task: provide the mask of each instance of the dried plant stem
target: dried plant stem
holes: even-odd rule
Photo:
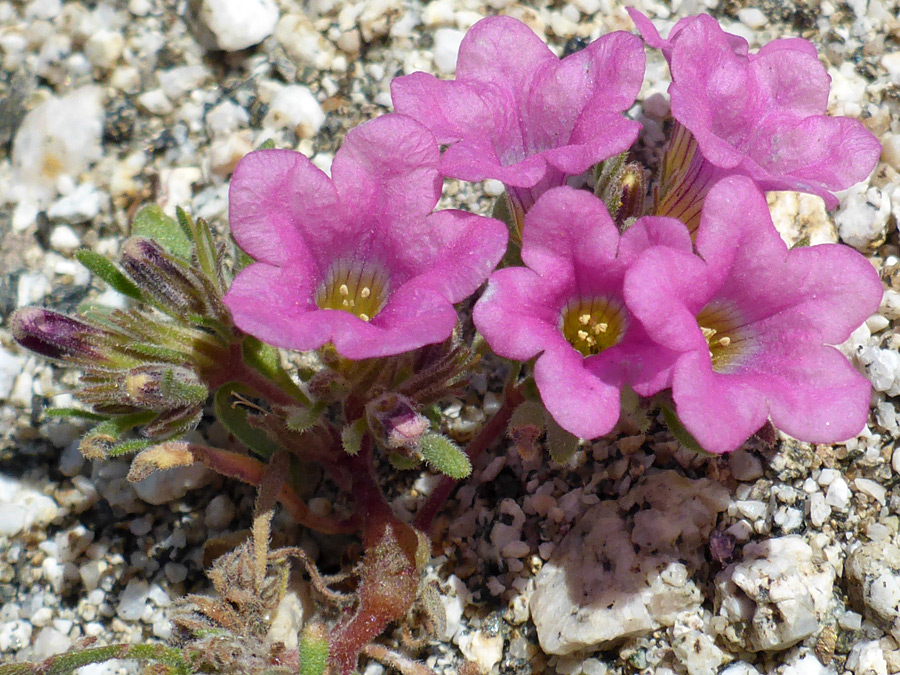
[[[184,657],[181,651],[161,644],[119,644],[68,652],[50,657],[39,664],[20,663],[0,666],[0,675],[65,675],[87,665],[105,662],[114,659],[133,659],[158,664],[155,672],[165,675],[192,675],[195,671]]]

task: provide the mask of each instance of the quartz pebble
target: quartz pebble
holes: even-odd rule
[[[834,216],[842,241],[858,249],[874,248],[884,242],[886,235],[886,228],[891,212],[891,202],[889,196],[877,188],[861,183],[844,192],[840,206]]]
[[[279,9],[274,0],[192,0],[192,6],[202,26],[197,37],[209,48],[232,52],[242,50],[258,44],[273,33],[279,18]]]
[[[263,127],[270,129],[289,129],[296,132],[300,138],[310,138],[316,133],[325,121],[325,114],[316,98],[308,88],[302,85],[289,85],[280,89],[275,95],[269,105],[269,110],[263,121]]]
[[[721,633],[725,640],[753,651],[773,651],[785,649],[818,631],[819,619],[827,611],[835,578],[834,569],[815,560],[811,547],[800,536],[791,535],[749,544],[743,548],[743,560],[728,566],[715,579],[717,613],[727,620],[727,625]]]
[[[456,70],[456,62],[460,44],[465,34],[463,31],[447,28],[442,28],[435,31],[434,38],[434,51],[433,53],[435,65],[440,73],[446,75],[453,75]]]
[[[43,198],[49,197],[55,191],[56,181],[65,176],[75,176],[101,156],[101,137],[103,126],[102,92],[98,86],[85,86],[61,97],[52,96],[29,112],[22,121],[14,140],[11,158],[12,162],[13,178]]]
[[[0,474],[0,536],[13,536],[34,526],[49,523],[59,514],[60,510],[55,501],[27,484]]]
[[[727,507],[727,495],[722,487],[706,479],[692,481],[667,470],[644,479],[618,502],[604,501],[591,508],[567,536],[538,575],[530,608],[542,648],[549,654],[565,655],[584,649],[604,649],[625,638],[644,635],[662,626],[672,626],[678,613],[698,608],[702,600],[700,591],[689,576],[689,570],[700,564],[698,553],[715,525],[716,516]],[[648,506],[632,516],[627,515],[636,504]]]
[[[900,641],[900,548],[889,541],[879,541],[861,544],[853,550],[847,559],[844,566],[850,600],[854,609],[889,631],[896,640]]]

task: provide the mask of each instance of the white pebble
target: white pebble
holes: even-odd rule
[[[198,14],[199,18],[211,35],[212,39],[204,35],[199,36],[209,47],[231,52],[245,49],[259,43],[272,34],[279,19],[279,9],[274,0],[202,0]]]
[[[435,31],[434,40],[433,56],[435,65],[440,73],[447,75],[453,75],[456,71],[456,63],[460,44],[465,34],[463,31],[449,28],[441,28]]]
[[[172,104],[161,88],[156,88],[145,91],[137,97],[137,104],[148,113],[161,116],[171,113],[174,109]]]
[[[325,121],[325,114],[316,98],[308,88],[302,85],[289,85],[282,88],[274,97],[269,106],[269,110],[263,121],[263,127],[269,129],[277,129],[282,128],[294,130],[300,138],[312,138]]]
[[[135,621],[141,618],[145,611],[148,598],[149,584],[145,580],[133,578],[128,583],[125,589],[121,593],[116,611],[117,615],[124,621]]]
[[[33,487],[19,481],[0,474],[0,536],[13,536],[35,524],[46,524],[53,520],[59,514],[59,508],[54,500],[44,495]]]
[[[168,99],[173,100],[181,99],[193,91],[201,87],[210,75],[209,69],[202,65],[190,65],[172,68],[158,73],[158,79],[160,87]]]
[[[833,508],[840,510],[846,510],[849,506],[852,494],[847,482],[841,477],[837,477],[829,486],[826,495],[826,503]]]
[[[749,7],[738,10],[738,19],[746,26],[752,29],[759,29],[764,27],[769,22],[766,16],[760,9],[753,7]]]
[[[886,226],[891,214],[891,201],[888,195],[876,187],[870,187],[865,183],[861,183],[843,192],[841,198],[841,204],[834,217],[842,241],[851,246],[862,249],[884,242]]]
[[[22,359],[0,346],[0,400],[5,400],[9,398],[16,379],[22,371],[23,363]]]
[[[30,644],[33,628],[30,622],[23,620],[15,620],[0,625],[0,653],[7,653],[20,650]]]
[[[52,96],[29,112],[23,120],[14,139],[12,153],[12,175],[16,181],[34,190],[45,198],[53,195],[57,181],[63,176],[76,176],[101,156],[101,139],[103,124],[102,91],[98,86],[87,86],[75,90],[66,96],[58,98]]]
[[[84,46],[84,53],[90,63],[95,67],[109,70],[115,66],[124,49],[125,41],[123,35],[117,31],[101,29],[91,34]]]
[[[234,504],[226,495],[218,495],[209,502],[206,508],[204,522],[207,527],[214,530],[221,530],[228,526],[234,518],[236,511]]]
[[[67,651],[71,645],[71,638],[52,627],[47,626],[41,629],[35,637],[33,646],[34,656],[38,659],[44,659],[54,655]]]
[[[886,503],[886,491],[885,487],[872,480],[864,478],[857,478],[853,481],[856,489],[874,499],[883,505]]]
[[[810,495],[808,502],[809,513],[811,522],[814,527],[821,527],[827,521],[831,514],[831,507],[826,503],[826,499],[824,494],[820,492],[816,492]]]

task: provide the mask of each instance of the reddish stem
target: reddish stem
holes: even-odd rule
[[[367,434],[364,438],[360,452],[350,460],[350,472],[353,478],[353,492],[359,513],[363,513],[364,523],[363,541],[365,552],[359,576],[358,604],[354,612],[346,616],[335,628],[331,638],[329,663],[336,675],[349,675],[356,667],[359,655],[363,648],[382,633],[388,624],[403,617],[415,601],[420,580],[420,573],[415,559],[420,539],[413,528],[397,519],[376,482],[372,460],[372,438]]]
[[[503,405],[483,427],[477,436],[466,446],[466,452],[473,466],[479,456],[499,437],[505,433],[513,412],[525,400],[519,389],[514,386],[508,386],[505,393],[505,399]],[[429,532],[434,519],[459,482],[445,475],[417,514],[413,522],[413,526],[420,531]]]

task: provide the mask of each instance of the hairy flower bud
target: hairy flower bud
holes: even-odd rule
[[[49,310],[33,307],[28,307],[16,311],[11,318],[13,337],[20,346],[48,358],[85,364],[93,362],[98,366],[108,361],[95,341],[105,336],[104,331],[72,317]]]
[[[415,410],[411,401],[405,397],[391,392],[369,403],[366,407],[366,414],[370,428],[376,439],[389,448],[397,450],[405,449],[410,450],[416,449],[424,434],[428,431],[430,424],[426,418]]]
[[[121,375],[120,389],[125,393],[129,402],[140,408],[161,412],[205,402],[209,391],[193,370],[185,367],[166,364],[151,364],[133,368]]]
[[[130,239],[124,244],[120,262],[127,273],[141,289],[165,308],[179,313],[186,312],[202,315],[207,311],[207,304],[204,300],[205,290],[200,282],[189,268],[175,259],[153,240],[136,237]]]

